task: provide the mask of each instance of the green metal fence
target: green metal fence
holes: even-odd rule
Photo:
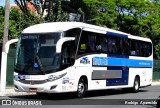
[[[14,61],[15,57],[16,49],[13,45],[12,48],[11,46],[8,54],[8,55],[7,59],[8,57],[7,62],[7,78],[6,76],[7,79],[6,84],[9,85],[13,85],[13,79],[14,65]]]
[[[12,46],[9,51],[8,55],[7,66],[7,85],[13,85],[13,76],[14,66],[14,62],[16,50],[17,49],[13,46]],[[159,81],[158,80],[160,81],[160,60],[154,60],[154,64],[153,75],[153,80]]]
[[[154,69],[153,67],[153,80],[158,81],[160,81],[160,60],[154,60],[153,65]]]

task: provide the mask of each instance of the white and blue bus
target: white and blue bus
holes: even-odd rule
[[[47,93],[77,92],[76,93],[78,97],[83,97],[86,91],[95,90],[109,89],[120,88],[131,88],[134,92],[138,92],[140,87],[150,86],[152,82],[153,62],[153,54],[152,43],[150,39],[136,36],[107,28],[88,24],[79,22],[54,22],[52,23],[46,23],[34,25],[27,28],[23,30],[19,38],[16,55],[14,73],[14,81],[15,91],[20,92],[36,92],[38,96]]]

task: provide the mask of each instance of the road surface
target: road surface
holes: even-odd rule
[[[96,91],[87,92],[86,97],[85,97],[81,99],[77,99],[74,94],[75,93],[61,94],[51,94],[48,96],[46,95],[42,97],[39,97],[34,94],[30,95],[14,96],[10,96],[0,97],[1,101],[4,100],[11,100],[11,102],[12,106],[7,105],[3,105],[3,108],[11,108],[9,107],[16,108],[21,108],[23,103],[24,106],[25,104],[24,108],[28,107],[28,105],[30,105],[29,107],[40,108],[44,108],[42,107],[49,108],[118,108],[155,108],[156,106],[156,100],[160,94],[160,85],[157,85],[148,87],[144,88],[141,88],[139,92],[137,93],[133,93],[123,89],[106,90]],[[34,105],[43,105],[41,106],[32,106]]]

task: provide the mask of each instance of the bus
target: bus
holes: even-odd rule
[[[128,88],[134,92],[138,92],[140,87],[150,86],[152,82],[153,62],[153,53],[152,42],[150,39],[136,36],[104,27],[88,24],[80,22],[51,22],[49,23],[44,23],[31,26],[23,30],[20,36],[18,41],[15,60],[14,75],[14,90],[18,92],[36,92],[38,96],[41,96],[42,94],[74,92],[80,98],[85,96],[86,91],[97,90],[111,89],[120,88]]]

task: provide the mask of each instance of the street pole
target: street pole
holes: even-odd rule
[[[7,63],[7,55],[6,51],[5,46],[8,40],[8,35],[9,23],[9,19],[10,5],[10,0],[5,0],[5,11],[4,26],[3,41],[2,51],[1,62],[1,66],[0,81],[0,91],[5,93],[6,85],[6,71],[7,69],[3,67],[6,67]]]

